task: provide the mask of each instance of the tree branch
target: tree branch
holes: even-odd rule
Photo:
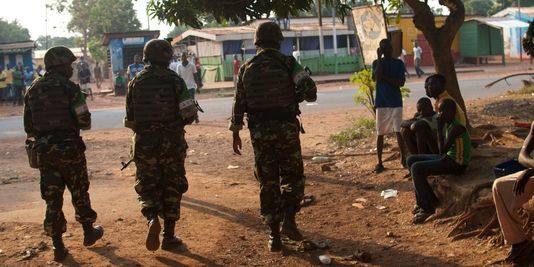
[[[460,28],[463,24],[465,17],[465,8],[461,0],[440,0],[439,3],[449,9],[451,13],[447,17],[444,25],[439,28],[440,33],[441,43],[446,46],[450,46],[456,34]]]
[[[411,7],[414,12],[413,22],[417,29],[421,30],[425,35],[426,39],[434,39],[438,37],[437,33],[437,29],[435,25],[435,20],[434,15],[431,10],[429,6],[425,3],[418,0],[405,0],[406,3]],[[432,35],[427,37],[427,34]]]

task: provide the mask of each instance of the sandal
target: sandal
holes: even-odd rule
[[[415,224],[421,224],[425,222],[428,218],[434,214],[434,212],[430,213],[431,212],[426,212],[422,210],[415,214],[412,220],[412,223]]]
[[[374,169],[373,172],[377,174],[378,174],[384,171],[385,169],[383,165],[381,164],[377,164]]]
[[[414,215],[417,214],[423,210],[419,207],[420,206],[415,205],[412,211],[413,216]]]

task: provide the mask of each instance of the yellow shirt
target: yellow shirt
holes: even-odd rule
[[[459,122],[464,126],[466,126],[466,117],[464,112],[453,97],[449,95],[447,91],[445,91],[437,97],[434,106],[435,111],[437,112],[439,111],[439,107],[441,104],[445,99],[449,99],[453,100],[456,104],[456,114],[455,119]]]
[[[6,87],[7,87],[6,81],[2,79],[5,79],[6,77],[5,71],[2,71],[0,74],[0,89],[2,89]]]
[[[6,81],[5,79],[6,84],[10,85],[11,84],[13,83],[13,77],[12,72],[14,71],[10,70],[5,70],[4,72],[6,76]]]

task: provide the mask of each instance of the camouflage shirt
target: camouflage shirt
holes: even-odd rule
[[[80,89],[80,87],[61,74],[47,72],[40,78],[34,81],[25,95],[24,100],[24,113],[23,118],[25,131],[29,137],[60,136],[79,136],[79,129],[88,130],[91,126],[91,115],[89,111],[83,94]],[[39,130],[39,124],[52,129],[43,132]],[[47,117],[41,121],[36,121],[36,118],[42,118]],[[66,99],[61,97],[66,95]],[[49,93],[52,97],[48,96]]]
[[[291,56],[286,56],[280,53],[280,51],[273,49],[261,49],[258,54],[263,53],[269,53],[274,57],[283,58],[290,72],[290,77],[292,77],[294,87],[295,87],[296,96],[294,109],[297,116],[298,108],[298,103],[299,103],[305,100],[309,102],[314,102],[317,97],[317,89],[315,83],[301,65]],[[243,127],[244,114],[247,112],[247,105],[244,93],[245,91],[243,80],[244,75],[247,70],[248,63],[254,59],[254,57],[240,67],[234,97],[231,120],[229,128],[233,132],[240,131]]]
[[[196,106],[194,115],[188,113],[182,106],[183,101],[192,100],[184,81],[173,71],[165,67],[154,65],[149,65],[132,80],[128,83],[128,92],[126,98],[126,111],[125,126],[134,130],[140,130],[143,128],[160,128],[176,124],[179,128],[192,122],[196,113]],[[136,122],[135,105],[136,94],[138,94],[139,84],[144,80],[150,80],[150,87],[161,87],[170,86],[175,89],[177,99],[158,99],[159,102],[149,103],[156,110],[161,112],[158,117],[153,120],[143,122],[142,125],[137,125],[139,121]],[[154,91],[154,95],[159,92]],[[172,108],[164,108],[170,106]],[[188,114],[183,114],[185,112]]]

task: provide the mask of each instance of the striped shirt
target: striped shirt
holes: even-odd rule
[[[455,139],[451,147],[447,153],[447,155],[451,158],[457,163],[462,166],[467,166],[471,158],[471,142],[469,134],[466,130],[459,136]],[[454,119],[446,128],[445,137],[447,138],[451,129],[455,125],[460,125],[466,127],[456,119]]]
[[[457,103],[455,99],[450,96],[447,91],[445,91],[439,95],[436,99],[434,106],[435,111],[439,113],[439,107],[441,104],[445,99],[449,99],[453,100],[456,104],[456,114],[455,119],[460,122],[462,126],[466,127],[466,116],[464,112],[461,108]]]

